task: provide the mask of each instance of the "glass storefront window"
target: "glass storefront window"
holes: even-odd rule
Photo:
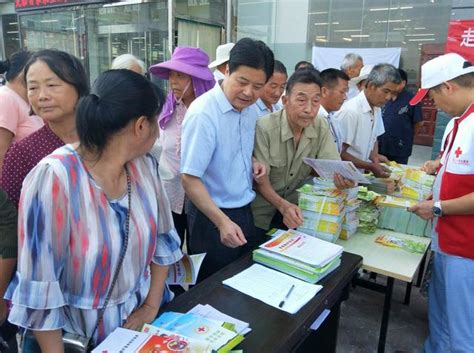
[[[2,29],[4,46],[3,51],[5,55],[5,58],[9,58],[12,54],[19,50],[20,50],[19,31],[18,18],[16,14],[9,14],[1,16]]]
[[[95,25],[97,29],[95,37],[90,39],[90,43],[96,43],[97,47],[97,62],[96,66],[102,71],[106,70],[114,58],[125,53],[131,53],[145,62],[146,67],[169,58],[168,45],[168,13],[166,0],[162,0],[154,3],[146,3],[137,5],[115,6],[105,6],[96,10],[94,15],[87,16],[95,19]]]
[[[121,54],[129,53],[134,55],[145,62],[146,67],[169,58],[168,47],[168,26],[167,0],[161,0],[156,2],[131,5],[114,4],[103,6],[68,7],[45,13],[37,13],[21,15],[20,19],[21,37],[23,41],[23,46],[31,50],[36,50],[46,48],[54,48],[68,52],[81,59],[90,75],[91,83],[102,72],[108,69],[113,59]]]
[[[414,81],[418,75],[421,48],[423,44],[444,43],[446,39],[447,29],[451,13],[452,0],[278,0],[258,1],[252,0],[233,0],[233,31],[235,40],[248,36],[264,40],[274,51],[277,58],[285,63],[290,72],[298,60],[311,60],[313,46],[349,48],[401,47],[401,66],[408,71],[410,81]]]
[[[175,27],[177,30],[177,40],[175,44],[178,46],[190,46],[199,47],[207,53],[211,61],[215,59],[215,48],[219,45],[224,42],[224,36],[226,0],[175,0]]]
[[[420,62],[420,52],[423,44],[444,43],[446,39],[447,29],[450,18],[452,0],[439,0],[435,1],[423,0],[335,0],[322,1],[311,0],[308,25],[308,42],[318,46],[353,48],[402,47],[400,66],[408,72],[410,81],[415,81],[418,73]]]
[[[225,25],[225,16],[226,0],[175,0],[175,11],[177,16],[186,16],[190,19],[199,20],[206,20],[215,24]]]

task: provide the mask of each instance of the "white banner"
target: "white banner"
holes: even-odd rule
[[[364,64],[371,64],[375,65],[381,63],[388,63],[393,65],[398,68],[399,66],[401,51],[401,47],[391,48],[341,48],[319,47],[314,46],[312,52],[312,63],[317,69],[321,71],[328,68],[335,68],[339,69],[345,55],[349,53],[357,53],[363,58]]]

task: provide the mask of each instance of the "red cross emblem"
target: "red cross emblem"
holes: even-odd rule
[[[204,325],[197,327],[197,330],[196,328],[197,333],[202,334],[203,334],[208,332],[208,328]]]
[[[456,158],[460,158],[459,157],[462,153],[462,151],[460,147],[458,147],[455,151]]]

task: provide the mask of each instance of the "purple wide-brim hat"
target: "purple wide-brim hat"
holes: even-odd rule
[[[170,60],[157,64],[151,66],[149,70],[152,74],[164,79],[168,80],[170,70],[177,71],[188,75],[197,78],[208,81],[214,80],[214,76],[208,67],[209,59],[208,55],[201,49],[193,47],[177,47],[174,51]]]

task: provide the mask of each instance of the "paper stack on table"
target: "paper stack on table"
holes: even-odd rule
[[[404,173],[401,180],[402,184],[400,194],[400,196],[420,201],[424,200],[431,194],[434,182],[435,177],[427,174],[423,171],[415,169],[407,169]]]
[[[392,194],[400,190],[399,181],[400,183],[400,179],[401,178],[398,177],[394,178],[374,178],[371,180],[371,184],[367,185],[368,189],[378,193],[381,194]]]
[[[341,246],[322,240],[294,230],[277,230],[274,234],[273,238],[261,245],[259,249],[253,251],[253,260],[260,263],[298,278],[311,283],[316,283],[336,269],[340,264],[340,259],[343,249]]]
[[[312,299],[322,288],[320,285],[310,284],[296,278],[258,264],[255,264],[234,276],[223,281],[224,284],[280,310],[293,314],[295,313]]]
[[[359,219],[358,231],[368,234],[375,232],[378,224],[378,220],[380,212],[376,205],[372,202],[363,201],[357,210],[357,214]]]
[[[423,219],[412,213],[407,210],[418,202],[411,199],[407,199],[390,196],[386,196],[378,201],[377,203],[380,209],[380,215],[378,221],[378,228],[392,230],[397,232],[419,236],[425,236],[429,237],[431,234],[431,222]]]
[[[339,238],[345,213],[344,202],[346,195],[345,193],[336,189],[325,189],[319,185],[314,185],[306,184],[297,190],[299,194],[298,201],[298,206],[303,212],[304,223],[297,229],[305,233],[327,241],[335,242]]]
[[[340,238],[345,240],[349,239],[352,235],[356,233],[359,226],[359,217],[357,213],[357,210],[359,206],[358,204],[355,208],[346,208],[346,212],[345,216],[343,220],[343,223],[340,235]]]
[[[361,202],[361,203],[356,212],[359,220],[358,231],[369,234],[370,233],[374,233],[377,227],[378,220],[379,214],[379,210],[375,204],[382,196],[376,192],[368,190],[367,186],[358,186],[358,198]]]
[[[426,221],[412,213],[408,212],[407,208],[412,207],[420,201],[425,199],[431,194],[434,181],[434,176],[427,174],[420,170],[408,168],[403,173],[401,181],[402,183],[400,193],[393,194],[402,197],[387,196],[376,200],[377,205],[379,206],[381,211],[378,223],[378,227],[382,229],[387,229],[402,233],[418,236],[422,236],[431,237],[431,221]]]
[[[347,195],[345,202],[345,215],[340,235],[340,239],[348,239],[354,234],[355,234],[359,225],[359,218],[357,214],[357,210],[362,202],[358,198],[358,186],[353,188],[343,190]]]
[[[393,161],[389,161],[389,162],[384,164],[385,167],[391,170],[391,176],[396,176],[401,177],[406,169],[407,169],[407,166],[405,165],[398,164],[397,162]]]

